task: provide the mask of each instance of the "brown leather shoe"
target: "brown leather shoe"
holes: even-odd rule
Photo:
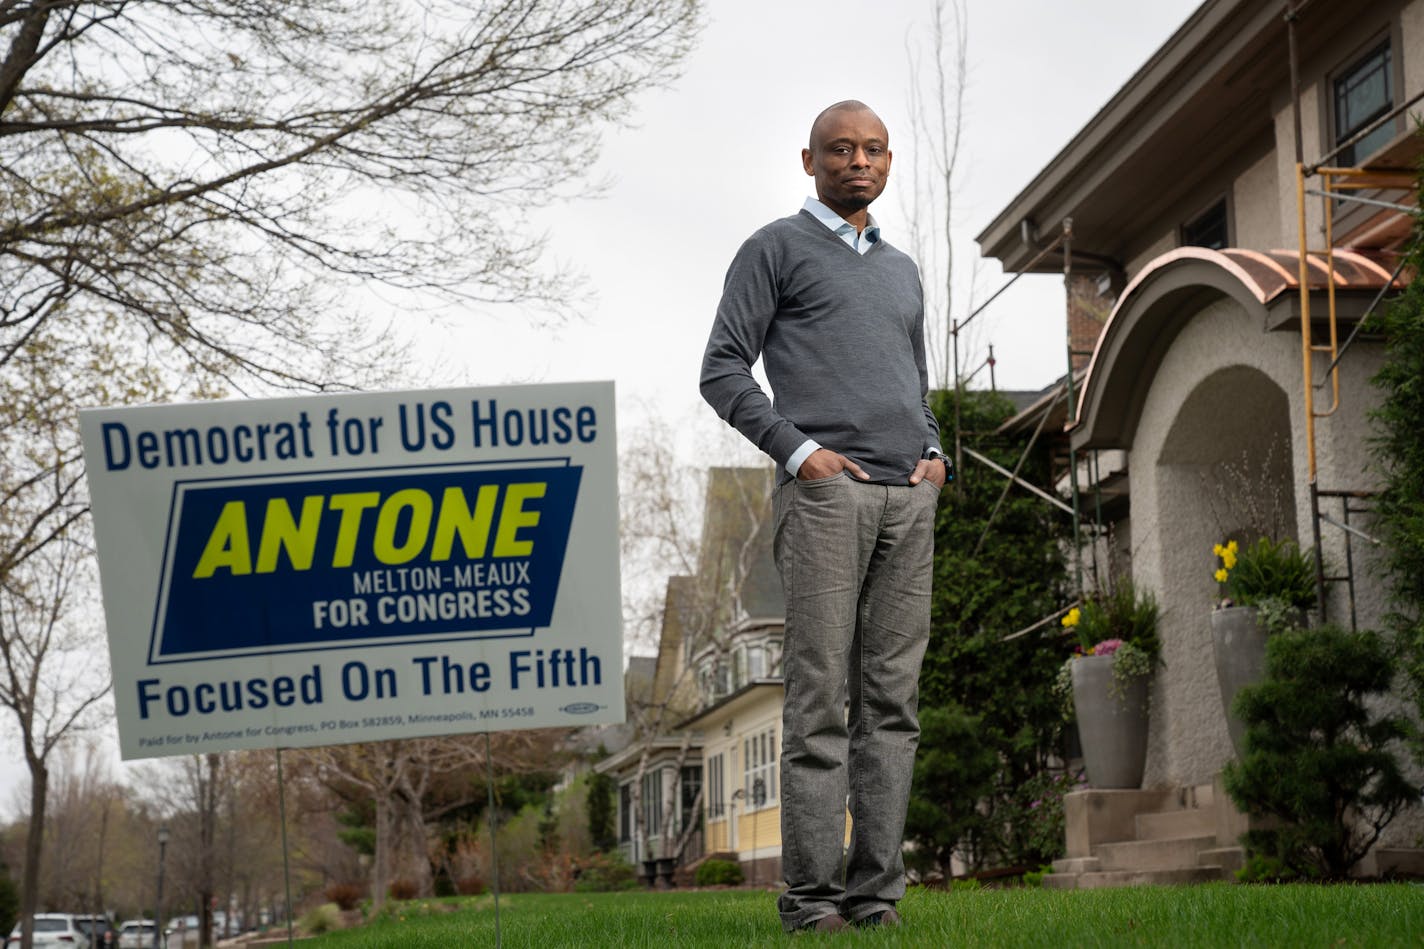
[[[838,914],[833,913],[815,920],[800,927],[798,932],[809,932],[824,933],[835,932],[848,928],[848,922]]]
[[[874,913],[856,921],[856,925],[862,927],[876,927],[897,928],[902,925],[902,921],[897,911],[893,909],[888,909],[877,913]]]

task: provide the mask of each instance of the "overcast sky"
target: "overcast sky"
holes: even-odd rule
[[[931,0],[707,0],[707,28],[676,83],[637,99],[636,127],[609,134],[590,177],[611,183],[603,199],[565,204],[546,214],[553,255],[582,272],[594,297],[577,319],[555,332],[529,326],[517,311],[462,320],[457,327],[423,333],[417,347],[443,380],[485,384],[615,379],[624,430],[657,413],[693,434],[720,426],[696,393],[698,367],[726,268],[740,243],[763,223],[796,211],[812,188],[799,163],[811,121],[824,106],[847,97],[863,100],[878,112],[889,128],[894,159],[889,188],[872,209],[888,242],[907,248],[898,179],[914,161],[907,106],[911,78],[905,44],[927,37]],[[968,0],[968,84],[957,220],[961,260],[978,253],[969,241],[1018,193],[1191,13],[1196,0]],[[1064,371],[1062,280],[1047,276],[1025,279],[979,318],[975,341],[995,345],[999,387],[1037,389]],[[0,727],[0,817],[13,817],[24,764],[9,722]],[[976,296],[983,299],[1004,280],[995,263],[980,269]],[[696,438],[689,438],[689,463],[716,463],[716,458],[695,456]]]
[[[719,425],[696,393],[697,372],[727,265],[741,242],[768,220],[795,212],[813,188],[799,161],[811,121],[821,108],[840,99],[857,98],[874,107],[889,127],[894,160],[888,190],[872,208],[887,240],[909,250],[902,203],[914,157],[907,102],[912,81],[906,45],[927,42],[932,0],[886,0],[873,4],[845,0],[708,0],[708,26],[677,83],[640,98],[635,128],[609,134],[593,177],[612,180],[605,198],[562,206],[549,216],[553,253],[585,274],[595,298],[578,320],[555,333],[524,328],[517,314],[470,321],[461,329],[430,334],[426,345],[446,354],[463,381],[482,383],[615,379],[624,429],[651,411],[700,426]],[[976,235],[1042,168],[1192,12],[1195,0],[1022,0],[1008,3],[968,0],[968,84],[956,209],[958,249],[957,286],[966,287]],[[976,320],[974,342],[994,345],[1000,388],[1040,389],[1066,368],[1061,277],[1025,278]],[[987,262],[977,275],[975,296],[982,300],[1005,280],[995,262]]]

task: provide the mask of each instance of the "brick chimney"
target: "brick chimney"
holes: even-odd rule
[[[1121,286],[1121,276],[1113,272],[1076,274],[1069,279],[1067,301],[1067,329],[1072,368],[1075,372],[1086,367],[1091,358]]]

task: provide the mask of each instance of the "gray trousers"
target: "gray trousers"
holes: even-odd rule
[[[917,715],[918,677],[929,633],[934,518],[938,489],[926,480],[913,487],[862,483],[844,474],[830,478],[782,483],[774,494],[775,554],[787,601],[783,667],[785,687],[781,773],[782,866],[787,888],[777,902],[783,925],[789,931],[836,912],[853,921],[892,907],[904,895],[903,832],[919,730]],[[852,819],[851,845],[842,865],[847,805]]]

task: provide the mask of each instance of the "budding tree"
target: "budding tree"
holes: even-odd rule
[[[0,589],[10,600],[2,637],[33,670],[41,691],[74,701],[51,720],[61,731],[82,720],[95,698],[59,688],[54,642],[71,605],[44,600],[75,585],[40,587],[20,574],[53,544],[88,544],[72,532],[86,511],[74,416],[76,406],[232,391],[362,384],[383,377],[393,347],[356,290],[379,286],[408,306],[526,303],[551,318],[566,312],[571,280],[541,263],[542,240],[527,227],[529,209],[582,192],[603,125],[625,119],[638,90],[669,81],[698,31],[699,0],[629,0],[601,5],[552,0],[395,0],[0,0],[0,407]],[[18,711],[33,778],[57,734]],[[24,395],[38,378],[41,398]]]

